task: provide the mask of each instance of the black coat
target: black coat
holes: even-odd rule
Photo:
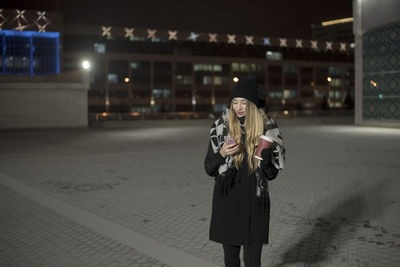
[[[256,178],[254,173],[249,176],[248,171],[247,154],[244,158],[241,166],[235,173],[234,183],[226,195],[223,194],[219,185],[219,179],[224,179],[225,177],[218,174],[218,167],[226,161],[219,152],[214,153],[210,141],[205,161],[205,169],[208,175],[215,177],[215,183],[213,193],[211,222],[210,226],[209,239],[218,243],[235,245],[264,244],[268,244],[270,212],[270,200],[267,193],[267,201],[265,209],[258,208],[258,202],[256,194]],[[278,170],[271,164],[268,169],[263,172],[270,181],[277,176]]]

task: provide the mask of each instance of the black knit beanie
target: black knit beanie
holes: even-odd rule
[[[231,91],[229,95],[229,104],[230,104],[233,98],[238,97],[244,98],[250,101],[256,105],[257,106],[259,106],[261,102],[260,101],[259,94],[258,94],[256,78],[253,76],[248,75],[250,76],[243,76],[236,84]]]

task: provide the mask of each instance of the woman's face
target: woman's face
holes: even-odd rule
[[[238,117],[243,117],[247,114],[245,114],[246,110],[247,100],[244,98],[237,97],[232,100],[232,106],[234,111]]]

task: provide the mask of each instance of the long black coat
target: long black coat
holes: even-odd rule
[[[210,240],[224,244],[239,245],[264,244],[268,244],[270,212],[270,202],[269,195],[267,195],[266,209],[259,209],[256,194],[256,178],[254,173],[250,175],[248,173],[249,169],[247,161],[247,154],[244,158],[241,167],[236,171],[235,176],[234,183],[226,195],[223,195],[219,184],[219,179],[227,178],[218,174],[218,169],[220,165],[224,163],[225,159],[219,152],[214,153],[210,141],[205,161],[205,169],[208,175],[215,177],[215,183],[213,193],[211,222],[209,236]],[[278,175],[278,171],[272,164],[269,169],[264,173],[270,181]]]

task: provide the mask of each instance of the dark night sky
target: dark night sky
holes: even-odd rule
[[[65,23],[121,26],[141,28],[154,28],[170,30],[249,34],[273,37],[295,37],[311,39],[311,24],[319,23],[326,20],[348,17],[352,17],[352,0],[288,0],[240,1],[234,0],[228,1],[224,0],[176,1],[159,0],[153,1],[124,1],[118,0],[108,1],[92,0],[84,1],[80,0],[56,1],[47,0],[43,1],[27,0],[9,1],[3,0],[0,8],[12,8],[46,10],[54,11],[59,8],[63,14]]]

